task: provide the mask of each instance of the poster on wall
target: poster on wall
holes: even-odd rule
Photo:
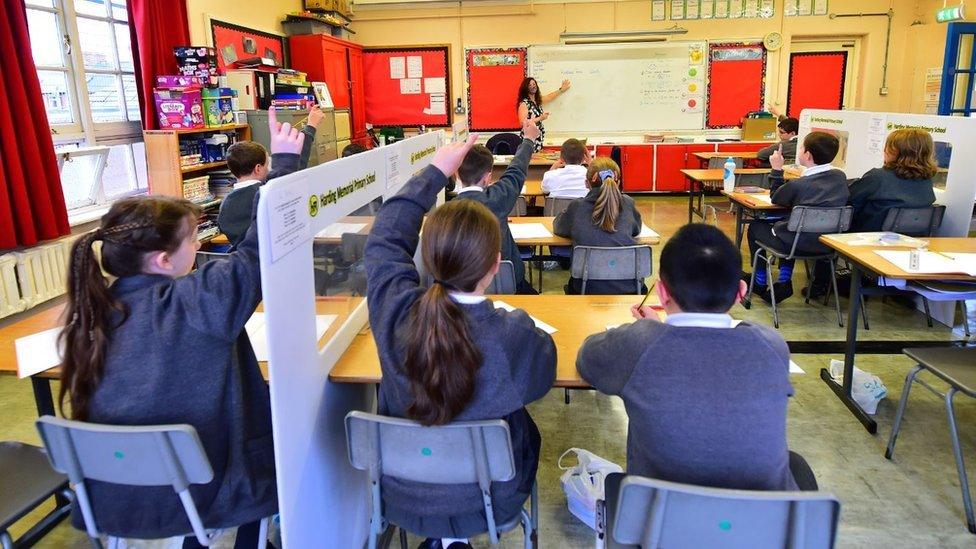
[[[699,0],[687,0],[686,5],[686,11],[685,15],[686,19],[692,20],[696,20],[700,18],[700,5]]]
[[[652,0],[652,14],[651,21],[662,21],[666,20],[666,0]]]
[[[700,7],[700,19],[712,19],[714,16],[714,10],[715,4],[714,0],[702,0]]]
[[[818,16],[828,15],[828,0],[814,0],[813,7],[813,15],[820,15]]]
[[[757,18],[759,14],[758,12],[759,6],[759,0],[745,0],[743,9],[743,13],[742,17],[747,18]]]
[[[729,4],[730,0],[715,0],[714,11],[714,19],[723,19],[729,17]]]
[[[685,20],[685,0],[671,0],[671,20]]]
[[[763,18],[769,18],[773,17],[775,9],[774,8],[774,0],[762,0],[759,12],[759,16]]]
[[[784,15],[788,17],[793,17],[797,15],[798,11],[798,0],[784,0]]]
[[[797,14],[800,16],[808,16],[812,14],[813,0],[799,0],[798,5]]]
[[[286,63],[284,41],[284,37],[277,35],[222,21],[211,19],[211,31],[219,69],[233,68],[232,64],[250,60],[254,60],[258,64],[267,64],[269,60],[274,66],[285,67]]]
[[[728,9],[729,11],[728,18],[741,18],[743,14],[744,6],[743,0],[730,0]]]

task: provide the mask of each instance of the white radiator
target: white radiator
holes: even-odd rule
[[[70,236],[62,239],[30,248],[20,252],[13,252],[0,256],[0,318],[31,308],[38,304],[64,294],[66,290],[67,274],[71,246],[78,236]]]

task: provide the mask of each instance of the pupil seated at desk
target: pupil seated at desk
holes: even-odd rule
[[[477,136],[471,136],[468,141],[439,148],[431,164],[384,204],[376,219],[365,248],[369,319],[383,374],[379,389],[378,413],[412,419],[426,425],[442,425],[455,421],[503,419],[509,424],[514,450],[516,478],[492,485],[493,513],[498,524],[517,516],[531,492],[538,465],[541,435],[524,406],[546,395],[555,380],[556,352],[552,337],[537,327],[525,312],[496,309],[483,293],[499,268],[502,239],[498,219],[485,205],[473,200],[453,200],[435,210],[423,224],[424,215],[434,206],[437,194],[444,189],[448,176],[456,171]],[[429,538],[422,547],[452,546],[487,530],[481,491],[477,485],[430,485],[384,477],[381,485],[386,518],[396,525]],[[413,259],[423,223],[422,262],[435,282],[424,290]],[[531,138],[525,139],[519,151],[531,153]],[[519,167],[524,158],[512,163]]]
[[[572,239],[573,246],[619,247],[636,245],[635,237],[640,234],[642,227],[641,217],[632,198],[623,194],[620,188],[620,169],[614,161],[606,157],[598,157],[591,162],[586,172],[586,184],[589,190],[586,196],[574,201],[553,220],[554,234]],[[596,280],[587,282],[587,294],[622,294],[635,293],[634,279],[618,280]],[[571,277],[564,289],[567,294],[580,294],[582,290],[582,279]]]
[[[470,148],[456,172],[458,188],[455,200],[473,200],[487,207],[498,218],[502,243],[501,251],[503,260],[512,261],[514,268],[518,294],[538,294],[525,277],[525,267],[516,244],[509,228],[508,217],[520,194],[525,181],[534,146],[533,142],[541,133],[534,118],[525,120],[523,127],[523,139],[512,161],[498,181],[491,184],[491,176],[494,158],[491,152],[483,145],[476,145]]]
[[[787,400],[794,392],[789,379],[789,348],[779,333],[765,326],[734,320],[727,312],[745,296],[746,285],[740,278],[741,254],[720,229],[700,223],[682,227],[666,244],[661,255],[657,292],[667,317],[660,323],[656,306],[633,306],[631,312],[638,321],[588,337],[579,351],[576,364],[581,377],[602,393],[621,396],[629,417],[626,473],[669,481],[710,487],[751,490],[817,490],[815,476],[803,458],[787,449]]]
[[[554,198],[581,198],[587,195],[589,189],[586,183],[587,168],[584,164],[588,162],[588,153],[582,141],[572,138],[567,140],[562,144],[559,158],[543,176],[541,187],[542,192]]]
[[[799,126],[799,122],[796,118],[784,117],[779,120],[777,126],[777,130],[779,142],[764,148],[757,152],[757,159],[761,167],[770,167],[770,157],[778,150],[780,150],[786,164],[791,164],[796,161],[797,143],[797,137]]]
[[[806,136],[797,157],[798,163],[806,168],[800,178],[784,182],[783,167],[785,161],[779,149],[770,158],[772,170],[769,175],[771,186],[771,203],[791,208],[795,206],[828,207],[846,206],[849,198],[849,192],[845,173],[831,165],[839,149],[839,142],[836,136],[823,132],[812,132]],[[751,259],[764,252],[758,246],[759,241],[783,253],[789,253],[796,235],[787,229],[789,218],[774,223],[750,223],[747,235]],[[779,263],[779,276],[774,289],[777,303],[793,295],[792,279],[794,260],[781,259]],[[829,249],[819,242],[819,234],[805,233],[800,236],[796,249],[798,253],[812,254],[829,253]],[[767,302],[771,302],[765,262],[760,260],[756,263],[754,292]],[[750,274],[744,273],[744,280],[750,280]]]
[[[200,210],[187,200],[156,196],[119,199],[102,219],[100,228],[80,238],[72,248],[68,286],[67,325],[62,335],[65,351],[62,366],[60,404],[68,397],[71,419],[110,425],[191,424],[197,431],[214,473],[211,483],[189,487],[203,523],[214,529],[238,527],[236,547],[256,547],[260,520],[275,514],[278,508],[269,393],[244,327],[262,297],[256,222],[251,224],[239,246],[226,260],[209,262],[191,273],[198,244],[196,227]],[[88,479],[86,485],[100,531],[122,538],[157,539],[183,535],[190,529],[182,503],[170,486],[125,486]],[[270,177],[285,175],[297,170],[304,135],[286,124],[278,129],[273,108],[269,114],[274,169]],[[76,528],[85,529],[77,506],[72,521]],[[102,242],[99,258],[91,247],[96,240]],[[185,541],[184,547],[200,547],[193,538]],[[101,270],[117,278],[110,286]]]

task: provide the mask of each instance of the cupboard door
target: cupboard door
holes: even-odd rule
[[[680,170],[686,168],[687,158],[687,146],[682,144],[658,144],[656,148],[655,164],[656,168],[656,183],[655,190],[665,192],[687,191],[687,186],[684,176]]]
[[[363,53],[361,49],[351,47],[347,49],[348,55],[350,105],[353,138],[361,138],[366,136],[365,104],[363,76]]]
[[[623,184],[623,190],[627,192],[641,192],[654,190],[653,175],[654,162],[653,145],[624,145],[621,152]]]
[[[290,38],[290,55],[292,67],[306,73],[309,81],[325,82],[328,86],[335,108],[340,109],[350,109],[349,80],[349,67],[347,57],[347,47],[344,43],[319,35],[301,35]]]

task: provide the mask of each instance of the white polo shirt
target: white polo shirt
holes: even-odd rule
[[[589,190],[586,186],[586,177],[587,167],[580,165],[568,165],[564,167],[545,172],[541,186],[543,193],[546,193],[555,198],[580,198],[584,197],[588,194]]]

